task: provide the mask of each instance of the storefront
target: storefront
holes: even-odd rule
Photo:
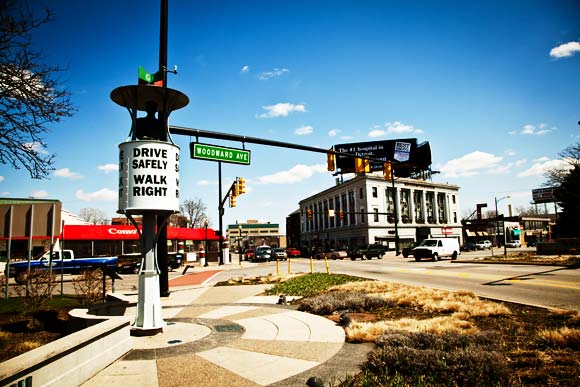
[[[139,234],[134,226],[120,225],[65,225],[61,238],[62,248],[74,250],[77,257],[103,256],[116,256],[140,253],[140,247]],[[219,238],[211,227],[207,229],[182,228],[168,227],[167,232],[168,253],[176,253],[180,250],[184,250],[183,253],[199,251],[203,245],[209,244],[209,251],[216,251]]]

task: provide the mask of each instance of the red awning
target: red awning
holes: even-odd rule
[[[65,223],[63,236],[64,240],[138,240],[139,236],[136,229],[132,226],[120,225],[66,225]],[[206,240],[220,240],[212,228],[207,228],[207,239],[206,237],[206,228],[199,229],[168,227],[167,238],[170,240],[194,240],[199,241]]]

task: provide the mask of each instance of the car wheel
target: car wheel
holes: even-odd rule
[[[356,257],[351,257],[351,260],[354,261],[356,260]]]
[[[132,270],[133,274],[138,274],[140,270],[140,267],[137,265],[135,265]]]
[[[17,284],[21,285],[26,284],[27,280],[27,272],[25,271],[15,272],[15,280]]]
[[[458,255],[456,251],[454,251],[451,257],[452,260],[456,260]]]
[[[379,255],[378,254],[377,259],[383,259],[383,255]]]
[[[422,260],[418,257],[413,258],[416,260],[414,261],[418,261]]]
[[[408,258],[409,254],[407,252],[403,252],[402,254],[404,258]]]
[[[439,258],[437,254],[435,254],[437,253],[433,254],[433,261],[435,262],[439,260]]]

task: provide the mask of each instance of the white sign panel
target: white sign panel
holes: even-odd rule
[[[119,194],[118,213],[131,212],[138,213],[143,210],[174,211],[179,211],[179,146],[169,143],[154,141],[141,141],[122,142],[119,146]]]
[[[402,142],[397,142],[395,143],[394,154],[394,159],[400,162],[405,162],[409,160],[411,145],[410,143]]]

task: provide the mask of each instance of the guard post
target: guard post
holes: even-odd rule
[[[157,259],[157,242],[160,231],[167,226],[163,221],[158,224],[158,219],[168,219],[169,215],[179,211],[179,147],[173,143],[168,130],[168,118],[171,112],[186,106],[189,102],[188,96],[176,90],[147,84],[120,86],[112,91],[110,97],[116,103],[129,111],[131,118],[131,128],[128,138],[119,145],[119,182],[118,213],[126,215],[139,233],[141,246],[141,265],[139,273],[139,288],[136,318],[131,333],[136,336],[154,335],[162,331],[166,325],[162,317],[159,278],[160,271]],[[142,215],[142,227],[140,231],[134,216]],[[137,118],[137,112],[147,112],[145,117]]]

